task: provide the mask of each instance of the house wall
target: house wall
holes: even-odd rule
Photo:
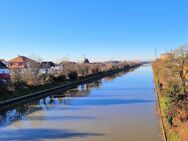
[[[10,68],[25,68],[26,66],[26,64],[21,62],[20,63],[14,62],[16,63],[12,62],[10,63],[9,64]]]
[[[50,67],[52,68],[40,68],[40,73],[43,74],[49,73],[52,74],[56,72],[56,71],[55,67]]]
[[[46,68],[41,68],[40,70],[40,74],[44,74],[48,73],[48,69]]]

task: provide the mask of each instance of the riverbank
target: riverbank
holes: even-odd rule
[[[188,114],[186,109],[187,101],[186,97],[186,93],[183,89],[180,77],[179,74],[181,73],[176,73],[174,70],[173,64],[171,59],[162,60],[160,59],[153,62],[152,68],[153,66],[154,77],[159,106],[160,112],[161,121],[164,138],[168,141],[187,141],[187,132],[186,134],[187,129],[186,124],[187,126],[187,120]]]
[[[154,81],[156,94],[157,96],[156,95],[157,99],[157,100],[159,111],[160,119],[160,123],[162,132],[163,138],[164,141],[168,141],[167,137],[166,128],[165,130],[164,120],[162,116],[162,112],[161,103],[159,95],[159,90],[156,84],[156,79],[154,75]]]
[[[160,89],[158,85],[157,86],[158,78],[157,80],[156,76],[154,76],[155,87],[157,96],[158,105],[159,109],[159,113],[161,122],[161,128],[163,136],[164,141],[181,141],[179,136],[177,132],[175,130],[173,131],[169,125],[166,117],[167,103],[168,99],[167,97],[163,97],[161,93],[160,94]]]
[[[73,81],[69,80],[62,82],[53,82],[53,83],[41,86],[37,86],[36,88],[24,90],[16,93],[16,94],[10,96],[12,96],[10,99],[10,97],[4,100],[1,100],[0,105],[1,106],[5,106],[14,103],[19,102],[19,101],[34,97],[42,95],[46,93],[47,93],[59,90],[67,90],[75,87],[82,84],[93,81],[100,79],[107,76],[112,75],[119,72],[123,71],[127,71],[134,68],[138,67],[142,64],[138,64],[130,66],[125,66],[124,68],[107,71],[103,72],[99,72],[99,73],[83,77],[78,78],[74,80]]]

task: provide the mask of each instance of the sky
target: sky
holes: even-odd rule
[[[68,60],[81,61],[85,57],[92,61],[119,60],[147,60],[154,59],[155,55],[155,49],[157,49],[158,56],[162,53],[169,51],[182,45],[188,43],[188,0],[0,0],[0,57],[8,60],[18,56],[19,55],[40,57],[44,60],[51,60],[55,61],[64,60]]]

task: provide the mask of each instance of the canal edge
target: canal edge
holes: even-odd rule
[[[168,141],[167,136],[166,129],[165,128],[163,119],[162,114],[160,101],[159,94],[156,83],[155,82],[156,78],[155,80],[155,76],[154,75],[154,80],[155,90],[157,97],[157,101],[158,105],[157,103],[159,110],[160,120],[161,130],[162,128],[163,139],[164,141]]]

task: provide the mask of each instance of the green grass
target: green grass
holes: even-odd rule
[[[178,134],[178,132],[177,134],[174,130],[173,132],[169,132],[168,135],[168,140],[171,141],[181,141],[180,136]]]
[[[172,130],[168,123],[167,122],[166,116],[167,112],[170,108],[170,102],[168,97],[163,95],[163,96],[160,94],[158,94],[159,96],[160,103],[163,121],[164,121],[166,128],[167,137],[168,141],[181,141],[180,136],[176,131]]]
[[[170,102],[169,104],[169,98],[164,96],[159,96],[161,109],[162,115],[165,116],[167,111],[168,111],[169,107]]]

